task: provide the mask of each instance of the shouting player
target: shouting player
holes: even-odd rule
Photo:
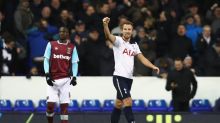
[[[60,27],[59,32],[60,40],[54,41],[49,42],[47,45],[44,56],[44,69],[46,76],[46,80],[48,85],[47,88],[47,109],[46,114],[48,121],[48,123],[53,123],[53,119],[54,113],[55,103],[59,100],[61,112],[60,114],[61,123],[67,123],[68,121],[68,105],[70,101],[70,87],[71,85],[75,86],[77,84],[76,81],[76,77],[78,70],[78,61],[79,61],[77,52],[76,48],[67,38],[69,33],[67,28],[65,27]]]
[[[136,42],[135,44],[130,43],[132,35],[133,30],[133,26],[132,22],[128,21],[122,24],[121,27],[122,36],[115,36],[110,33],[108,25],[110,21],[110,18],[106,17],[103,20],[104,31],[106,38],[112,42],[113,44],[113,48],[115,63],[115,70],[113,76],[113,84],[117,91],[117,98],[115,104],[115,106],[111,115],[111,123],[117,123],[119,122],[122,106],[126,118],[128,123],[135,123],[134,114],[133,116],[132,107],[132,99],[130,93],[131,88],[133,80],[132,78],[133,74],[134,60],[134,56],[135,56],[147,67],[151,68],[158,73],[159,73],[159,68],[154,65],[147,59],[143,56]]]

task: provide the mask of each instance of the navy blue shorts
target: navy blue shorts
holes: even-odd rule
[[[117,99],[122,100],[126,98],[131,97],[131,96],[130,92],[133,80],[134,79],[130,79],[118,76],[113,76],[113,82],[115,89],[116,87],[117,93]]]

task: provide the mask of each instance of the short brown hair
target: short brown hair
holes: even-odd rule
[[[131,25],[133,28],[133,23],[132,22],[127,20],[128,21],[126,21],[120,25],[120,28],[123,29],[123,26],[126,25]]]

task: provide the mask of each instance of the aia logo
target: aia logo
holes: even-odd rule
[[[134,51],[130,50],[126,48],[125,48],[123,52],[123,54],[126,54],[130,56],[134,56],[135,55]]]

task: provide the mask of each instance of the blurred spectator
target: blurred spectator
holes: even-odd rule
[[[4,75],[16,75],[17,56],[18,54],[15,41],[13,37],[8,33],[4,33],[3,37],[1,41],[2,45],[1,52],[3,54],[0,54],[2,59],[1,67],[0,71],[1,69],[1,74]]]
[[[95,9],[94,6],[90,5],[89,5],[86,10],[82,12],[79,16],[80,21],[81,20],[85,20],[84,21],[86,25],[86,29],[88,30],[94,27],[95,25],[96,27],[97,21],[97,14]]]
[[[144,28],[142,27],[137,27],[136,30],[137,30],[137,34],[134,38],[135,41],[139,44],[141,42],[145,42],[147,40],[147,36],[148,36]]]
[[[117,6],[117,1],[115,0],[107,0],[108,5],[109,5],[110,12],[111,24],[110,22],[111,29],[116,25],[118,24],[118,20],[117,20],[120,15],[124,13],[120,13],[120,11]]]
[[[82,7],[83,8],[82,6],[85,6],[81,4],[84,4],[86,1],[88,3],[90,1],[86,0],[61,0],[62,4],[62,9],[66,9],[70,12],[76,14],[81,12],[82,11],[83,11]]]
[[[48,6],[44,6],[41,11],[41,19],[43,19],[48,20],[46,21],[50,24],[54,24],[53,23],[52,21],[53,21],[51,17],[51,8]]]
[[[85,61],[83,62],[85,63],[84,66],[84,74],[81,75],[88,76],[100,76],[100,60],[101,42],[102,40],[100,38],[99,33],[97,29],[93,29],[89,32],[88,41],[83,44],[84,46],[84,54],[83,56]]]
[[[138,39],[141,39],[139,43],[139,47],[141,51],[145,58],[146,57],[150,62],[154,62],[154,61],[156,58],[156,54],[154,48],[154,44],[155,42],[151,40],[147,40],[149,39],[147,38],[143,28],[141,30],[140,28],[138,34],[140,38]],[[137,76],[151,76],[152,74],[152,70],[148,68],[145,67],[139,60],[135,58],[134,67],[135,68],[134,71],[134,75]]]
[[[20,2],[14,15],[15,22],[17,31],[16,30],[17,34],[16,37],[19,43],[26,48],[27,44],[26,39],[27,35],[26,34],[26,30],[32,26],[33,20],[33,14],[30,9],[29,4],[29,0],[20,0]]]
[[[188,10],[189,11],[185,13],[189,13],[193,15],[192,16],[199,14],[199,7],[197,3],[193,1],[190,1],[187,8]]]
[[[104,17],[109,16],[111,11],[110,12],[110,7],[108,3],[100,3],[98,6],[97,10],[99,18],[100,18]]]
[[[168,19],[168,13],[164,11],[162,11],[159,16],[159,18],[156,26],[157,34],[156,49],[157,58],[158,57],[162,57],[160,56],[168,55],[169,44],[170,42],[170,37],[168,36],[171,36],[170,27],[171,25]]]
[[[183,59],[188,55],[192,56],[193,52],[193,49],[192,42],[187,36],[186,38],[185,32],[186,34],[186,30],[184,26],[185,25],[180,24],[178,27],[177,31],[177,35],[173,37],[173,39],[170,45],[170,52],[171,58],[176,59],[174,58],[179,58]]]
[[[3,13],[0,11],[0,36],[2,32],[6,31],[5,23],[4,18],[5,18]]]
[[[85,42],[87,39],[86,25],[85,24],[82,20],[78,20],[75,25],[75,30],[70,30],[73,31],[71,35],[71,41],[73,41],[78,45],[80,45],[80,43]]]
[[[1,1],[3,5],[1,6],[0,7],[0,11],[2,11],[3,12],[5,17],[4,21],[4,25],[6,30],[4,30],[15,36],[16,34],[15,23],[14,19],[15,21],[14,16],[15,12],[20,1],[21,0],[1,0]],[[11,28],[12,27],[14,28]]]
[[[111,76],[113,75],[114,67],[115,64],[114,63],[113,47],[113,45],[110,41],[106,41],[105,44],[106,45],[103,45],[100,51],[101,55],[100,62],[100,75],[103,76]]]
[[[201,25],[196,25],[195,22],[194,18],[192,14],[188,14],[187,16],[186,14],[185,21],[186,35],[187,37],[191,39],[192,43],[192,44],[194,47],[195,49],[195,46],[197,39],[199,35],[200,33],[201,35],[202,29],[200,26]]]
[[[203,22],[201,16],[199,14],[195,14],[193,17],[195,22],[195,25],[199,26],[199,27],[203,25]]]
[[[193,74],[196,74],[196,71],[193,64],[193,60],[191,56],[186,56],[184,59],[183,63],[185,68],[187,68],[191,70]]]
[[[102,27],[102,19],[105,17],[110,17],[111,13],[111,11],[108,3],[101,3],[97,5],[97,12],[98,16],[96,17],[98,17],[96,27],[97,28],[99,32],[103,32]],[[111,30],[113,28],[111,24],[110,27]]]
[[[86,26],[83,21],[79,20],[76,23],[74,32],[72,32],[72,34],[70,36],[71,41],[74,43],[77,49],[79,58],[80,59],[79,66],[78,71],[79,69],[78,73],[81,75],[84,75],[84,71],[85,65],[86,63],[84,58],[85,50],[84,45],[82,45],[86,42],[87,42],[88,35],[87,34],[86,29],[85,31]]]
[[[180,2],[182,1],[172,0],[158,0],[159,2],[159,11],[163,11],[170,12],[172,11],[175,12],[176,16],[182,16],[182,10],[180,9],[181,7],[180,8],[181,3]]]
[[[82,10],[86,10],[86,9],[90,4],[90,0],[82,0],[81,2],[82,6]]]
[[[206,51],[205,55],[203,57],[205,58],[203,66],[204,66],[205,74],[207,76],[220,76],[220,39],[218,38],[216,42],[210,49]]]
[[[121,25],[125,22],[127,21],[127,17],[123,15],[121,16],[119,16],[118,19],[118,24],[117,25],[119,26],[114,27],[111,31],[112,34],[119,36],[121,35]]]
[[[29,56],[30,55],[29,61],[30,69],[30,73],[33,75],[44,75],[43,66],[43,57],[46,46],[48,42],[47,38],[50,39],[52,39],[53,35],[57,34],[58,33],[58,29],[55,27],[50,25],[45,19],[41,19],[39,22],[39,26],[38,27],[34,27],[28,34],[28,42],[30,50]]]
[[[155,21],[156,23],[155,18],[151,17],[146,17],[148,18],[145,18],[143,27],[145,28],[146,33],[149,33],[147,34],[151,33],[151,31],[155,30]]]
[[[32,0],[30,3],[30,8],[34,16],[33,21],[34,23],[39,21],[41,17],[41,11],[44,6],[44,0]]]
[[[61,27],[63,27],[61,26],[66,27],[70,30],[75,27],[74,26],[75,21],[73,16],[72,13],[71,14],[68,10],[64,9],[62,10],[61,11],[60,16],[58,21],[58,25],[56,26]]]
[[[51,24],[57,26],[58,26],[58,19],[59,19],[62,8],[61,9],[61,4],[60,0],[51,0],[50,4],[51,12],[52,12],[51,15],[52,20],[53,20]]]
[[[168,57],[164,56],[162,57],[160,57],[155,60],[154,64],[159,67],[160,71],[159,75],[158,73],[157,75],[154,71],[153,74],[153,76],[159,76],[157,77],[166,79],[168,74],[173,68],[173,66],[174,64],[172,59]]]
[[[166,13],[169,13],[167,15],[169,16],[166,16],[166,17],[170,16],[168,17],[170,18],[167,18],[170,24],[169,32],[171,34],[167,36],[171,39],[172,39],[173,35],[176,35],[177,29],[180,22],[179,23],[180,19],[180,16],[177,15],[177,11],[176,11],[173,9],[172,9]]]
[[[203,25],[203,30],[202,34],[198,39],[196,42],[196,49],[198,53],[198,56],[202,57],[206,51],[207,50],[211,47],[213,47],[211,46],[215,43],[215,39],[214,37],[211,33],[211,27],[209,25],[205,25],[204,27]]]
[[[19,54],[19,60],[15,62],[20,65],[18,66],[16,66],[18,76],[19,75],[23,75],[27,74],[28,69],[27,68],[27,59],[28,55],[27,48],[27,35],[26,31],[32,26],[33,22],[34,15],[33,14],[30,9],[30,5],[29,0],[19,0],[19,3],[15,12],[14,15],[15,28],[14,30],[15,34],[14,35],[16,40],[16,45],[19,46],[19,52],[22,52],[20,53]]]
[[[196,43],[196,55],[195,60],[196,66],[195,66],[197,69],[197,75],[199,75],[200,76],[205,74],[204,72],[206,71],[204,67],[204,61],[205,57],[204,56],[208,49],[209,51],[210,47],[211,49],[213,45],[216,41],[215,35],[214,37],[211,32],[211,27],[209,25],[205,25],[203,28],[203,30],[202,34],[198,39]]]
[[[211,7],[210,10],[207,11],[206,17],[209,21],[210,22],[213,33],[215,34],[216,32],[220,27],[220,5],[219,7],[218,3],[214,3]]]
[[[138,0],[131,2],[128,0],[126,0],[128,1],[123,4],[127,6],[125,9],[126,9],[125,14],[127,17],[131,19],[134,24],[135,22],[136,27],[137,26],[143,25],[142,24],[146,17],[151,17],[152,15],[152,10],[150,10],[150,4],[149,6],[145,0]]]

